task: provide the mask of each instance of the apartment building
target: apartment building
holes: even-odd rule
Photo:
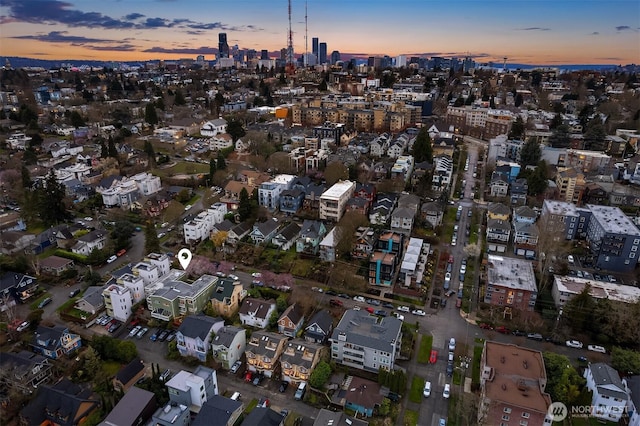
[[[633,304],[640,300],[640,288],[632,286],[615,283],[605,282],[569,276],[554,275],[554,278],[551,291],[555,304],[556,308],[560,309],[570,300],[577,295],[582,293],[587,286],[589,286],[589,295],[595,299],[605,299],[612,302],[621,303]]]
[[[194,218],[183,225],[185,243],[189,244],[193,242],[199,242],[209,238],[214,226],[224,221],[224,216],[228,213],[227,204],[218,202],[214,204],[206,210],[199,213]]]
[[[572,167],[567,168],[559,168],[556,177],[555,182],[558,189],[558,195],[560,200],[577,204],[581,201],[586,185],[585,179],[583,174]]]
[[[133,176],[129,178],[123,177],[112,182],[110,187],[106,188],[99,186],[95,190],[103,197],[103,204],[107,207],[116,207],[129,208],[139,199],[144,196],[148,196],[156,193],[160,191],[162,187],[160,177],[145,172]]]
[[[484,302],[496,306],[505,307],[505,313],[509,313],[511,309],[516,309],[524,311],[533,311],[537,298],[537,287],[533,267],[530,261],[515,258],[511,258],[494,255],[488,255],[486,269],[486,286]]]
[[[586,231],[586,239],[590,246],[591,253],[594,258],[595,267],[620,272],[629,272],[634,270],[638,260],[640,249],[640,231],[627,215],[617,207],[590,205],[585,206],[591,214]]]
[[[478,409],[478,424],[488,423],[507,425],[552,426],[552,416],[548,413],[548,409],[551,404],[551,398],[545,390],[547,379],[542,352],[510,344],[486,341],[482,353],[480,368],[480,403]]]
[[[263,182],[258,189],[258,199],[259,205],[272,212],[279,208],[279,204],[280,194],[285,190],[291,189],[296,176],[292,175],[282,174],[276,176],[268,182]]]
[[[453,174],[453,161],[451,157],[444,155],[433,158],[434,163],[431,188],[435,191],[440,192],[448,189],[451,183]]]
[[[130,317],[132,313],[132,302],[133,298],[130,289],[124,286],[113,284],[104,289],[102,295],[103,295],[105,307],[108,315],[122,322],[126,322]]]
[[[176,405],[180,405],[188,407],[191,412],[198,412],[207,400],[218,394],[219,390],[217,380],[217,374],[215,370],[199,365],[193,373],[188,371],[182,370],[175,374],[166,384],[170,401]]]
[[[378,373],[379,368],[393,369],[396,358],[400,351],[402,335],[401,328],[403,322],[394,317],[387,317],[383,318],[371,315],[366,311],[346,310],[339,323],[334,329],[330,339],[332,360],[346,366]]]
[[[153,283],[157,281],[162,277],[168,274],[170,271],[171,262],[167,254],[149,253],[143,260],[132,267],[132,274],[141,278],[144,282],[145,286]]]
[[[262,331],[254,331],[246,345],[245,352],[247,365],[247,369],[252,372],[260,373],[269,378],[273,377],[277,366],[279,365],[281,355],[289,338],[285,336],[274,333]]]
[[[341,218],[346,208],[347,202],[354,194],[356,186],[355,182],[347,181],[337,182],[320,196],[320,207],[319,218],[322,220],[328,220],[338,222]]]
[[[581,213],[581,209],[577,208],[574,204],[566,202],[544,199],[541,215],[541,222],[547,230],[552,230],[557,239],[573,240],[577,237],[579,225],[586,230],[586,218]]]
[[[195,314],[201,312],[209,301],[213,290],[219,278],[217,277],[205,274],[191,284],[186,283],[177,279],[176,276],[181,276],[182,272],[172,273],[155,283],[150,285],[145,288],[147,305],[152,317],[164,321],[169,321],[173,319]]]

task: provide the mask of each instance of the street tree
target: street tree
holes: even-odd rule
[[[550,395],[552,401],[562,402],[569,407],[576,401],[580,394],[580,389],[584,384],[585,381],[572,366],[570,361],[566,356],[546,351],[543,355],[544,363],[548,381],[547,380],[546,390]]]
[[[153,126],[157,124],[158,124],[158,117],[156,112],[155,105],[152,103],[148,103],[145,107],[145,122]]]
[[[513,123],[510,131],[508,135],[509,139],[516,139],[521,140],[524,135],[525,128],[525,124],[523,120],[522,116],[518,115]]]
[[[144,151],[147,155],[149,159],[150,164],[155,167],[156,161],[156,156],[155,151],[152,144],[149,140],[145,140],[144,145]]]
[[[112,242],[116,251],[124,248],[125,249],[130,247],[130,242],[131,238],[135,231],[135,226],[130,222],[125,220],[121,220],[116,222],[111,233]]]
[[[152,220],[147,220],[145,227],[145,253],[156,253],[160,251],[160,245],[155,226]]]
[[[231,136],[234,143],[246,134],[242,121],[237,119],[233,118],[228,121],[227,126],[227,133]]]
[[[85,126],[85,121],[78,111],[75,110],[71,112],[70,117],[70,121],[72,126],[76,128],[82,127]]]
[[[215,174],[217,170],[217,166],[216,161],[214,158],[211,158],[209,164],[209,174],[208,179],[210,183],[214,181],[213,180]]]
[[[640,374],[640,352],[629,349],[624,349],[620,347],[614,347],[611,352],[611,366],[621,372],[631,375],[635,375]]]
[[[64,201],[66,193],[64,187],[58,182],[52,169],[43,182],[41,180],[37,185],[36,189],[37,205],[37,210],[43,223],[48,226],[54,225],[64,221],[68,216],[67,210]]]
[[[244,221],[251,217],[253,213],[253,210],[250,198],[246,188],[243,187],[240,193],[238,208],[238,212],[241,221]]]

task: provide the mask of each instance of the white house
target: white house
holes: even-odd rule
[[[218,118],[204,123],[200,130],[200,135],[207,137],[212,137],[217,135],[221,133],[227,133],[227,121],[222,118]]]
[[[276,311],[276,304],[274,300],[264,300],[252,298],[245,298],[239,310],[240,319],[242,324],[258,328],[265,328],[268,324],[272,313]]]
[[[246,348],[246,330],[242,328],[233,326],[224,326],[217,332],[211,343],[211,347],[214,359],[220,363],[224,369],[230,369],[233,364],[240,359]]]
[[[587,381],[586,387],[592,392],[592,398],[591,405],[594,411],[589,414],[595,417],[604,420],[617,423],[623,415],[629,396],[616,370],[604,363],[593,363],[585,370],[584,376]]]
[[[97,249],[101,249],[105,247],[106,243],[106,233],[101,230],[95,230],[78,238],[77,243],[71,248],[72,252],[81,255],[88,256],[93,250]]]
[[[259,205],[264,207],[273,212],[279,207],[279,199],[280,195],[284,190],[291,189],[293,183],[296,178],[294,175],[282,174],[276,176],[268,182],[263,182],[258,189],[258,201]]]
[[[226,203],[215,203],[210,208],[205,211],[201,212],[194,218],[183,226],[185,242],[188,244],[191,242],[198,242],[209,238],[216,224],[222,223],[224,220],[224,216],[228,213]]]
[[[233,146],[233,141],[232,136],[227,133],[222,133],[212,136],[209,140],[209,149],[212,151],[216,151],[225,149]]]

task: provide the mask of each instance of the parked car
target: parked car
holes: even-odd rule
[[[69,294],[69,298],[72,298],[78,295],[81,291],[80,289],[74,289],[76,290],[72,290]]]
[[[388,302],[384,302],[383,301],[382,306],[389,309],[394,309],[394,305],[392,303]]]
[[[479,326],[479,327],[483,329],[492,330],[493,328],[488,324],[484,323],[480,323]]]
[[[512,333],[512,335],[517,336],[527,336],[525,335],[528,334],[523,331],[517,330],[514,330]]]
[[[111,325],[108,330],[109,333],[114,333],[116,330],[120,328],[121,324],[119,321],[114,321]]]
[[[454,366],[453,362],[449,362],[447,363],[446,372],[447,376],[450,377],[453,375],[454,367]]]
[[[167,342],[170,342],[174,340],[176,335],[176,331],[170,331],[166,339]]]
[[[347,294],[343,293],[339,293],[341,294],[338,294],[338,297],[346,299],[350,299],[351,297]]]
[[[136,338],[139,339],[140,339],[148,332],[148,328],[147,327],[143,327],[136,335]]]
[[[407,306],[399,306],[397,309],[398,311],[407,313],[410,312],[410,308]]]
[[[361,296],[355,296],[353,299],[354,301],[362,303],[366,303],[365,298]]]
[[[234,374],[238,371],[242,364],[242,362],[238,360],[232,365],[230,369],[230,373]]]
[[[247,371],[244,378],[245,382],[250,383],[252,382],[253,378],[253,373],[251,371]]]
[[[566,346],[569,347],[576,348],[580,349],[583,348],[583,343],[579,341],[575,340],[567,340],[566,342]]]
[[[503,334],[508,334],[511,332],[505,327],[503,326],[499,326],[495,328],[495,332],[496,331]]]
[[[155,342],[158,338],[159,334],[160,336],[161,331],[162,330],[158,329],[150,336],[150,340]]]
[[[134,329],[133,327],[129,333],[129,337],[133,337],[137,335],[137,334],[141,329],[143,327],[139,326],[135,326]]]
[[[158,335],[157,340],[161,342],[164,342],[169,334],[169,330],[164,330]]]
[[[450,397],[450,384],[446,383],[448,384],[445,384],[443,392],[443,396],[446,400],[447,399]]]
[[[425,397],[429,397],[431,393],[431,382],[426,380],[423,391],[423,396]]]
[[[253,379],[252,384],[255,386],[257,386],[261,384],[264,378],[265,377],[261,374],[256,374]]]
[[[170,369],[166,369],[159,378],[161,382],[162,381],[164,382],[166,381],[170,378],[171,374],[171,370]]]
[[[338,293],[332,290],[327,290],[325,293],[328,295],[333,296],[337,296],[338,294]]]
[[[413,310],[411,313],[418,316],[424,316],[427,314],[422,310]]]
[[[537,333],[528,333],[527,336],[528,339],[536,340],[537,341],[541,341],[543,340],[543,336],[541,334]]]
[[[121,257],[122,256],[125,254],[126,254],[127,250],[126,249],[123,249],[119,250],[116,254],[117,257]]]
[[[270,403],[268,399],[269,398],[263,397],[259,400],[258,407],[267,408],[270,406]]]
[[[343,302],[337,299],[331,299],[329,302],[331,306],[342,307],[344,306]]]
[[[437,350],[431,350],[429,361],[429,363],[434,364],[437,362],[437,357],[438,353]]]
[[[606,349],[604,347],[596,345],[588,345],[587,349],[591,351],[602,353],[606,353]]]
[[[52,299],[48,297],[44,299],[39,303],[38,308],[41,309],[43,308],[52,302]]]
[[[16,329],[17,332],[21,332],[25,330],[29,327],[30,323],[29,321],[25,321],[21,323]]]
[[[375,310],[371,307],[366,307],[365,310],[370,313],[373,314],[374,314]]]
[[[448,346],[449,351],[455,351],[456,343],[456,341],[454,337],[451,337]]]
[[[289,382],[285,381],[282,381],[280,386],[279,388],[279,392],[282,393],[286,392],[287,388],[288,388]]]
[[[109,264],[115,261],[116,259],[117,261],[117,256],[115,255],[110,256],[107,260],[108,265]]]
[[[374,314],[382,317],[385,317],[389,314],[384,310],[380,309],[379,310],[375,310]]]
[[[289,412],[289,410],[287,409],[283,409],[280,411],[280,415],[285,418],[288,416]]]

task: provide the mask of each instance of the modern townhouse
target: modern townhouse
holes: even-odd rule
[[[319,218],[322,220],[328,220],[338,222],[341,218],[345,211],[348,199],[352,197],[356,186],[355,182],[353,182],[346,180],[348,181],[341,181],[336,183],[321,195],[320,200]]]
[[[439,192],[447,190],[450,186],[453,174],[453,161],[451,157],[444,155],[433,158],[434,163],[431,186],[432,190]]]
[[[104,303],[108,315],[124,323],[129,319],[132,313],[133,299],[130,288],[122,285],[112,284],[104,289],[102,293],[104,299]]]
[[[533,259],[537,257],[537,247],[539,239],[539,234],[538,227],[534,224],[523,222],[513,222],[513,234],[514,254],[520,256],[524,256],[529,259]]]
[[[228,212],[226,203],[216,202],[208,209],[199,213],[190,221],[184,224],[183,229],[184,233],[185,243],[198,242],[208,238],[213,230],[215,225],[224,221],[224,217]]]
[[[297,178],[293,175],[280,174],[276,176],[268,182],[263,182],[258,189],[258,201],[259,205],[272,212],[278,209],[280,204],[280,196],[283,191],[291,189],[294,181]]]
[[[394,317],[387,317],[383,318],[371,315],[366,311],[347,310],[334,330],[330,339],[332,360],[349,367],[378,373],[379,368],[393,370],[396,358],[400,351],[402,335],[401,328],[403,322]]]
[[[198,412],[205,402],[219,393],[216,371],[204,366],[198,365],[193,373],[188,371],[182,370],[177,373],[169,380],[166,383],[170,401],[176,405],[186,406],[191,412]]]
[[[267,377],[274,377],[274,374],[280,365],[280,357],[289,338],[279,334],[263,331],[254,331],[251,335],[245,349],[245,353],[247,362],[247,369],[252,372],[262,374]]]
[[[295,385],[308,381],[310,376],[320,359],[324,350],[323,346],[318,344],[310,343],[302,339],[292,339],[286,343],[285,347],[280,357],[280,362],[282,373],[282,380]]]

